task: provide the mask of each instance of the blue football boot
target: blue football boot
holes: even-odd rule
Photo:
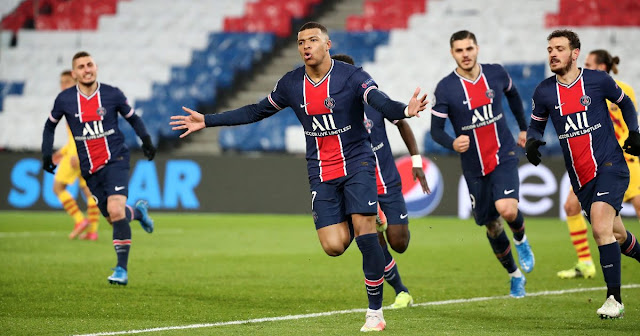
[[[148,213],[148,202],[143,200],[138,200],[135,205],[136,209],[140,211],[142,215],[142,217],[139,221],[143,229],[148,233],[152,233],[154,229],[154,223]]]
[[[535,263],[535,258],[527,239],[526,239],[518,245],[514,243],[514,244],[518,253],[518,257],[521,268],[525,273],[529,273],[533,270]]]
[[[510,296],[516,298],[521,298],[525,296],[526,295],[525,288],[526,280],[524,276],[520,277],[512,277],[511,280],[510,285],[511,283],[510,292]]]
[[[128,281],[128,279],[127,270],[119,266],[113,268],[114,271],[112,275],[108,277],[108,279],[109,283],[114,284],[123,285],[127,285]]]

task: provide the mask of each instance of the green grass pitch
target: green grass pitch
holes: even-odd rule
[[[115,263],[110,226],[102,220],[97,242],[69,241],[67,235],[72,227],[70,218],[62,212],[0,212],[0,335],[61,335],[127,331],[347,310],[367,307],[360,254],[355,243],[341,257],[328,257],[322,251],[310,217],[277,215],[233,215],[153,214],[157,231],[147,235],[136,222],[132,223],[133,239],[129,265],[129,286],[109,285],[106,279]],[[605,289],[528,297],[522,299],[500,298],[489,300],[414,307],[397,311],[385,310],[387,324],[386,335],[601,335],[640,335],[640,288],[622,289],[627,314],[623,320],[603,321],[594,313],[605,300]],[[403,279],[417,303],[508,295],[508,276],[492,254],[483,229],[468,220],[438,217],[427,217],[411,220],[411,244],[406,254],[394,254]],[[526,230],[537,260],[534,271],[527,275],[527,293],[598,287],[605,286],[598,262],[597,248],[591,239],[591,249],[599,269],[595,280],[559,280],[554,273],[572,265],[576,258],[568,236],[566,224],[558,219],[526,218]],[[168,329],[144,333],[150,335],[356,335],[364,321],[364,313],[356,312],[328,316],[172,330]],[[622,256],[622,284],[640,284],[640,263]],[[394,302],[394,290],[385,284],[384,305]],[[640,224],[631,218],[625,221],[629,230],[640,234]]]

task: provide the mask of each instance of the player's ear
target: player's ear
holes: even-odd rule
[[[331,49],[332,43],[330,39],[328,39],[327,42],[327,47],[326,49],[327,51]]]
[[[572,55],[573,61],[577,61],[578,58],[580,53],[580,49],[578,48],[577,48],[572,51]]]

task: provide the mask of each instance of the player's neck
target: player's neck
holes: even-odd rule
[[[566,84],[570,84],[574,82],[580,74],[580,69],[576,66],[574,66],[568,71],[563,75],[556,75],[557,80],[561,83]]]
[[[320,64],[313,66],[305,65],[305,71],[307,75],[312,81],[317,83],[322,80],[331,69],[332,61],[330,57],[326,57],[324,61]]]
[[[456,68],[456,72],[461,76],[472,81],[476,80],[480,74],[480,67],[478,63],[477,63],[469,70],[465,70],[459,67]]]
[[[81,93],[86,96],[90,96],[96,91],[98,86],[98,82],[96,81],[95,81],[90,85],[85,85],[81,83],[78,83],[78,87]]]

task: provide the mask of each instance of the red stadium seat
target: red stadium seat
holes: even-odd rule
[[[636,0],[622,0],[616,1],[614,6],[609,0],[560,0],[559,7],[559,12],[556,14],[548,14],[545,20],[546,27],[563,26],[640,26],[640,2]],[[551,15],[555,15],[554,19]]]

